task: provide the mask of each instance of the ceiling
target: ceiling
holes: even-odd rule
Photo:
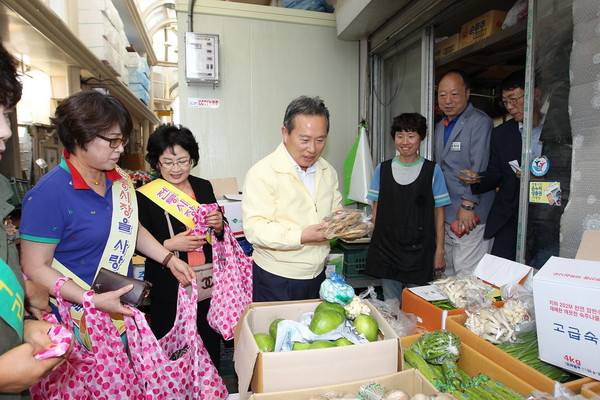
[[[0,35],[3,43],[13,54],[18,55],[26,65],[35,65],[37,69],[51,76],[66,76],[66,67],[78,65],[75,61],[22,18],[4,4],[0,4]]]

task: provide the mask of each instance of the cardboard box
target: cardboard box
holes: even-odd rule
[[[487,284],[497,288],[501,287],[506,284],[519,283],[528,288],[531,288],[532,272],[532,268],[528,266],[488,254],[485,254],[478,264],[474,271],[475,276]],[[452,310],[443,310],[417,295],[409,289],[404,289],[402,295],[402,311],[416,315],[418,325],[430,331],[444,329],[446,318],[449,316],[462,314],[464,310],[460,308]],[[500,308],[504,303],[500,301],[492,304]]]
[[[529,396],[535,388],[530,384],[521,379],[518,375],[504,368],[481,354],[466,343],[462,343],[460,351],[460,358],[456,364],[471,376],[475,376],[480,373],[484,373],[493,379],[504,384],[514,390],[525,396]],[[415,342],[420,335],[413,335],[401,338],[401,345],[403,349],[407,348]]]
[[[600,261],[576,260],[552,256],[533,278],[534,303],[539,347],[540,359],[574,373],[590,377],[596,380],[600,379],[600,296]]]
[[[583,234],[582,239],[575,258],[578,259],[594,261],[600,261],[600,248],[598,245],[600,242],[600,231],[585,231]]]
[[[502,25],[506,16],[506,11],[491,10],[470,21],[462,26],[461,29],[459,43],[459,48],[465,47],[471,44],[488,37],[497,32],[502,30]]]
[[[453,53],[459,49],[459,40],[461,34],[457,33],[436,44],[434,50],[434,54],[435,60],[449,55]]]
[[[402,292],[402,311],[416,315],[418,325],[428,331],[432,331],[444,329],[446,320],[450,316],[464,314],[464,308],[459,308],[451,310],[444,310],[436,306],[410,291],[410,289],[404,289]],[[491,303],[497,307],[501,307],[504,303],[503,301]]]
[[[242,210],[242,202],[239,200],[224,199],[222,200],[217,200],[218,203],[225,217],[226,218],[233,233],[236,237],[240,237],[244,235],[243,231]]]
[[[243,237],[243,231],[241,201],[242,197],[239,192],[236,177],[228,177],[226,178],[217,178],[209,179],[213,187],[213,191],[217,200],[217,201],[233,232],[236,237]]]
[[[428,395],[439,392],[417,369],[410,369],[408,370],[366,380],[360,380],[349,383],[319,387],[294,391],[284,391],[272,393],[255,394],[250,397],[250,400],[307,400],[310,396],[314,396],[330,392],[358,393],[361,386],[373,383],[377,383],[389,390],[395,389],[402,390],[411,396],[421,392]]]
[[[463,309],[462,308],[451,310],[443,310],[417,295],[407,289],[402,290],[402,304],[401,308],[403,312],[413,314],[417,317],[417,324],[428,331],[433,331],[442,329],[442,325],[448,315],[455,315],[463,313]]]
[[[217,199],[225,199],[225,195],[239,195],[237,180],[235,177],[228,177],[226,178],[213,178],[209,180],[213,187],[213,191]]]
[[[594,382],[583,384],[580,391],[580,394],[587,398],[591,399],[600,396],[600,382],[596,381],[592,381]]]
[[[236,328],[234,360],[241,400],[246,398],[246,392],[250,384],[254,393],[266,393],[311,388],[373,378],[396,372],[400,369],[402,356],[399,352],[398,335],[377,310],[367,301],[371,314],[379,322],[380,340],[364,344],[312,350],[264,353],[260,352],[252,334],[268,332],[269,325],[276,318],[298,320],[304,313],[314,311],[320,300],[306,300],[304,301],[252,303],[243,314]]]
[[[537,389],[550,394],[559,395],[555,391],[557,382],[551,379],[497,347],[493,344],[469,331],[464,325],[467,318],[468,317],[464,314],[450,316],[446,321],[446,329],[458,335],[462,342],[502,367],[510,371]],[[578,393],[582,385],[594,381],[589,378],[581,378],[562,384],[573,392]]]

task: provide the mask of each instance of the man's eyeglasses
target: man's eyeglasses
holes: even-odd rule
[[[508,104],[512,105],[514,106],[518,101],[519,100],[524,97],[524,94],[519,97],[513,98],[508,99],[499,101],[499,105],[503,108],[506,108]]]
[[[113,148],[118,148],[121,144],[123,147],[127,145],[129,141],[129,138],[111,138],[104,136],[100,135],[96,135],[97,137],[109,142],[109,147],[115,149]]]
[[[183,160],[179,160],[175,162],[171,161],[172,160],[163,161],[159,161],[159,162],[164,168],[171,169],[175,167],[175,165],[182,169],[187,167],[190,165],[191,159],[187,159]]]

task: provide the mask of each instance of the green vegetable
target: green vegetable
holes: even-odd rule
[[[434,364],[441,364],[447,361],[457,361],[459,357],[461,341],[457,335],[447,330],[440,330],[422,334],[411,347],[416,351],[428,362]]]
[[[460,341],[458,337],[449,331],[435,331],[421,335],[408,349],[404,349],[404,358],[407,364],[417,369],[441,392],[449,393],[459,400],[524,400],[523,396],[499,382],[493,380],[485,374],[479,374],[475,377],[471,377],[455,363],[459,356]]]
[[[457,308],[448,300],[439,300],[437,301],[432,301],[431,304],[435,306],[444,310],[452,310]]]
[[[411,348],[407,348],[409,349],[404,349],[404,359],[414,368],[418,369],[438,390],[443,392],[447,390],[446,389],[443,381],[439,379],[428,363],[414,350]]]

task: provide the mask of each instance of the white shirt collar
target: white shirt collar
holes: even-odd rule
[[[300,166],[299,166],[286,149],[286,152],[289,158],[297,172],[298,177],[310,194],[313,199],[315,199],[315,185],[316,167],[316,163],[307,168],[305,172]]]

